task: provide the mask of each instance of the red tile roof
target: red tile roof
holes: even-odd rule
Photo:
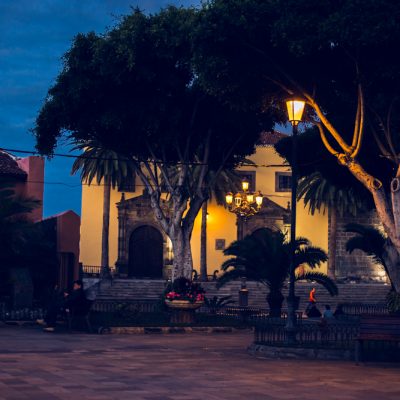
[[[2,150],[0,150],[0,176],[3,175],[11,176],[15,177],[22,178],[26,177],[26,172],[24,171],[19,167],[17,162],[12,155]]]
[[[260,136],[259,140],[257,144],[259,146],[271,146],[275,145],[280,139],[289,136],[279,131],[275,131],[267,132],[265,131],[260,134]]]

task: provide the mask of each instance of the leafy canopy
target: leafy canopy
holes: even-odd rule
[[[206,162],[219,165],[223,162],[234,164],[236,157],[251,154],[260,131],[272,127],[272,117],[248,108],[239,108],[221,101],[204,90],[199,79],[200,68],[195,62],[193,51],[193,36],[199,28],[198,10],[170,7],[157,14],[148,16],[137,10],[125,17],[119,25],[103,35],[93,33],[77,35],[71,48],[64,56],[64,67],[54,86],[50,88],[46,101],[38,116],[34,132],[37,139],[37,147],[42,153],[51,154],[58,138],[63,135],[78,143],[84,143],[88,140],[96,140],[104,147],[133,157],[138,160],[159,160],[169,163],[195,161],[198,149],[209,139],[210,143]]]
[[[398,163],[400,148],[400,136],[395,134],[399,127],[400,61],[394,54],[400,38],[400,9],[396,0],[345,0],[341,1],[319,0],[213,0],[201,15],[204,28],[196,38],[199,49],[200,79],[209,92],[223,97],[229,102],[238,106],[242,104],[262,105],[265,110],[278,107],[282,120],[286,120],[283,101],[288,96],[308,93],[320,107],[328,119],[347,142],[351,142],[357,106],[357,90],[360,83],[364,92],[365,130],[364,140],[358,158],[366,170],[385,183],[393,173],[393,166],[388,160]],[[305,120],[318,120],[310,107]],[[332,176],[339,169],[325,164],[325,171],[332,167]],[[309,165],[319,160],[311,157],[305,160]],[[331,141],[335,150],[341,150]],[[314,135],[317,144],[321,140]],[[317,148],[311,146],[310,153]],[[327,156],[334,160],[324,149]]]

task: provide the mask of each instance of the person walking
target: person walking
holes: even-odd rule
[[[309,295],[309,301],[310,305],[316,305],[316,299],[315,295],[316,291],[315,287],[313,287],[310,292]]]

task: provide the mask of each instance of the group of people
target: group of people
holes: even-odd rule
[[[45,326],[43,330],[47,332],[53,332],[56,326],[57,316],[62,313],[72,313],[76,315],[84,312],[87,308],[89,300],[86,297],[83,287],[83,282],[80,280],[74,280],[72,290],[69,294],[66,290],[62,290],[56,285],[50,297],[44,319],[37,320],[37,323]]]
[[[309,302],[305,312],[308,318],[321,318],[325,320],[331,320],[339,317],[344,314],[343,310],[342,305],[339,304],[334,313],[331,309],[331,305],[325,305],[325,309],[324,309],[323,313],[318,309],[316,303],[317,303],[315,295],[317,289],[312,288],[309,295]]]

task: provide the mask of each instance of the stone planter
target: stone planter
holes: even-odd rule
[[[165,300],[165,303],[170,310],[170,322],[178,324],[191,324],[195,322],[195,310],[201,307],[205,303],[202,301],[197,301],[193,303],[187,300]]]

